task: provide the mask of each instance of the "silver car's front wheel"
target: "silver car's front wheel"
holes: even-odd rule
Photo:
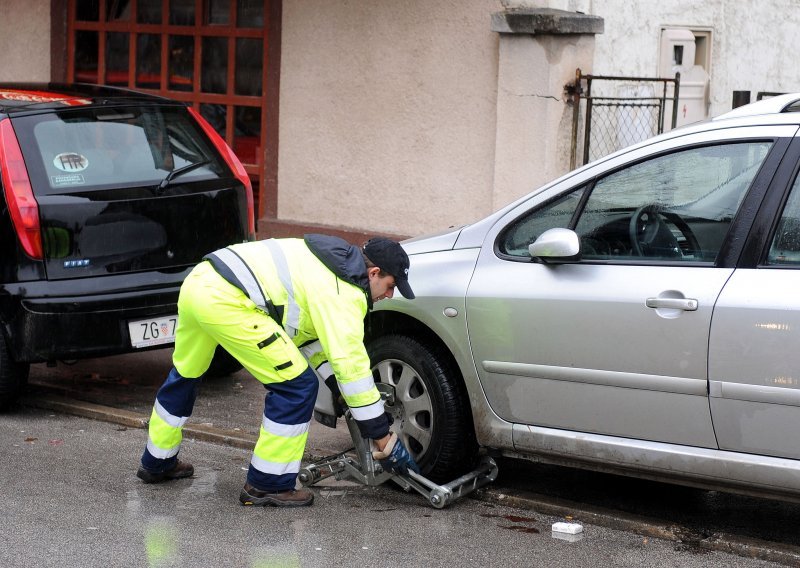
[[[404,335],[388,335],[372,340],[368,345],[375,382],[390,386],[394,393],[394,404],[386,407],[394,419],[393,429],[412,453],[426,476],[438,482],[448,482],[473,467],[477,452],[470,410],[462,381],[443,352],[426,345],[416,338]]]
[[[430,448],[432,424],[432,405],[431,396],[419,372],[407,362],[396,359],[384,359],[372,368],[375,381],[391,386],[394,394],[394,404],[387,404],[386,409],[392,416],[394,420],[393,428],[416,459],[426,454]]]

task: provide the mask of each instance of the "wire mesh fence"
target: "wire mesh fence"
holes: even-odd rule
[[[581,127],[584,131],[583,142],[583,164],[598,159],[615,151],[647,139],[664,131],[665,121],[674,129],[677,118],[677,101],[679,93],[680,77],[678,72],[674,78],[621,77],[582,75],[578,69],[576,76],[576,87],[574,95],[575,109],[573,131],[573,165],[578,152],[578,133]],[[581,111],[581,102],[585,103],[583,117]]]
[[[659,133],[658,120],[661,107],[657,100],[653,102],[633,101],[610,102],[606,101],[594,101],[591,119],[591,124],[587,126],[591,133],[588,155],[584,162],[592,161],[632,144],[642,141]]]

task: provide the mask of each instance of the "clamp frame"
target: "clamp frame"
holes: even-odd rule
[[[498,468],[494,460],[488,456],[484,456],[476,469],[444,485],[437,484],[421,475],[411,471],[406,474],[386,472],[372,456],[371,442],[362,436],[348,408],[345,412],[346,422],[355,446],[344,452],[326,457],[300,470],[298,478],[303,486],[311,486],[324,479],[333,476],[337,479],[353,478],[356,482],[369,486],[378,486],[391,479],[408,493],[413,489],[425,497],[431,506],[440,509],[495,480],[498,474]]]

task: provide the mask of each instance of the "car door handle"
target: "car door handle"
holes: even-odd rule
[[[654,297],[646,299],[646,307],[658,309],[660,308],[684,310],[685,311],[695,311],[698,309],[699,303],[697,299],[683,298],[659,298]]]

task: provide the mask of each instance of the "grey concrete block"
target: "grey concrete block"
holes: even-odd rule
[[[549,8],[524,8],[492,13],[491,30],[500,33],[540,35],[595,34],[604,33],[604,18],[581,13]]]

